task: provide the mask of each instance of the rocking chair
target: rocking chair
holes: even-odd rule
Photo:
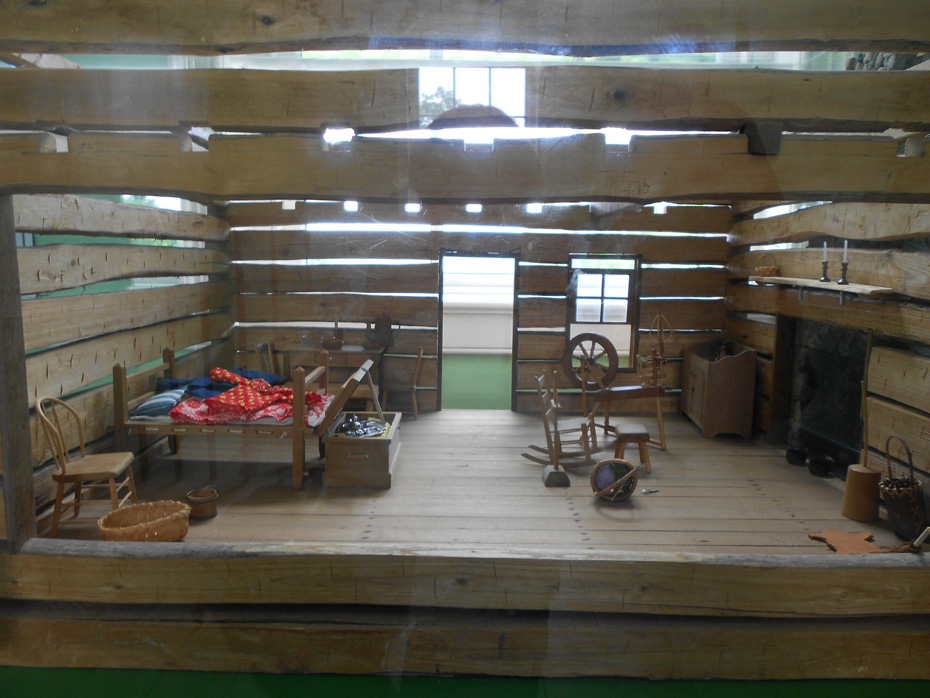
[[[593,453],[599,449],[592,444],[591,431],[586,420],[577,428],[560,428],[558,421],[559,407],[557,393],[552,387],[548,375],[536,375],[538,397],[546,441],[545,448],[534,445],[527,446],[531,450],[541,454],[546,454],[546,459],[526,452],[520,455],[535,463],[551,467],[555,470],[589,465],[594,462]]]

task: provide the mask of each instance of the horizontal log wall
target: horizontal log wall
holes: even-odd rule
[[[238,229],[231,234],[236,315],[235,345],[238,363],[249,368],[259,368],[254,346],[260,342],[298,342],[328,336],[339,322],[346,343],[365,344],[365,325],[385,314],[390,317],[397,334],[381,360],[380,381],[409,380],[419,347],[423,346],[424,358],[417,380],[419,410],[436,410],[439,403],[439,248],[437,236],[401,232],[352,234],[282,230]],[[390,410],[412,409],[412,403],[408,395],[391,396]],[[298,260],[310,260],[306,264],[285,265]],[[391,264],[378,264],[377,260],[391,260]],[[333,263],[318,263],[321,258]],[[333,208],[321,203],[323,210]]]
[[[92,442],[106,436],[113,423],[112,387],[107,385],[114,363],[124,363],[129,369],[160,359],[163,348],[179,349],[213,343],[210,355],[215,355],[231,326],[228,256],[221,250],[228,231],[225,223],[213,217],[152,209],[75,196],[14,196],[16,232],[35,246],[19,246],[17,252],[21,285],[27,383],[30,402],[40,395],[64,396],[82,417],[86,441]],[[37,467],[50,458],[37,417],[30,420],[33,467]],[[37,504],[47,500],[50,484],[45,478],[36,487]],[[170,277],[151,287],[131,290],[130,282],[143,282],[154,277]],[[130,381],[134,396],[150,388]],[[162,240],[174,240],[194,247],[164,246]],[[96,284],[122,280],[116,291]],[[71,235],[62,242],[42,244],[61,234]],[[77,444],[77,433],[68,433],[69,447]],[[196,361],[205,354],[199,349],[186,360]]]
[[[728,261],[727,318],[726,335],[750,345],[760,352],[756,407],[756,425],[769,431],[773,419],[784,418],[790,391],[790,368],[777,356],[779,349],[790,355],[787,336],[791,320],[804,319],[871,333],[877,346],[904,341],[919,349],[930,342],[930,274],[930,253],[926,252],[926,241],[930,234],[930,207],[926,204],[837,203],[811,206],[789,214],[767,218],[747,219],[736,224],[732,231],[733,253]],[[848,242],[849,280],[855,283],[891,289],[891,295],[866,298],[851,294],[840,295],[838,286],[831,284],[801,292],[796,288],[746,283],[760,264],[776,264],[779,276],[817,280],[822,274],[822,243],[826,240],[830,277],[839,278],[843,239]],[[794,249],[765,249],[766,245],[794,243]],[[882,416],[889,413],[881,403],[877,408]]]
[[[651,329],[657,314],[662,314],[675,331],[666,347],[666,356],[679,358],[684,347],[718,336],[723,328],[726,280],[725,263],[726,246],[724,237],[698,234],[676,236],[623,233],[605,239],[611,244],[591,245],[586,235],[564,235],[544,245],[522,246],[517,278],[514,409],[535,414],[539,408],[533,376],[541,373],[554,374],[563,408],[576,412],[581,410],[581,397],[561,368],[567,339],[568,293],[571,274],[568,260],[569,254],[608,253],[639,255],[643,263],[636,333],[638,352],[648,354],[658,342],[657,334]],[[689,207],[676,211],[674,223],[679,231],[692,232],[713,208]],[[640,412],[654,410],[652,400],[633,400],[614,407],[616,411]],[[680,363],[669,363],[664,381],[676,389],[680,386]],[[635,371],[621,371],[613,385],[639,385],[641,380]],[[663,409],[677,410],[678,400],[675,395],[663,399]],[[656,229],[669,230],[669,222],[656,215],[652,219]],[[554,250],[561,252],[561,261],[555,257]]]

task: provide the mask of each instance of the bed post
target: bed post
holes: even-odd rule
[[[305,371],[304,367],[298,367],[293,373],[294,385],[294,404],[291,436],[292,440],[292,479],[294,489],[298,491],[302,488],[303,482],[305,461],[306,415],[306,409],[305,396],[306,392],[305,379]]]
[[[119,452],[129,451],[128,436],[125,425],[129,418],[128,409],[128,388],[126,368],[120,364],[115,364],[113,370],[114,412],[114,449]]]

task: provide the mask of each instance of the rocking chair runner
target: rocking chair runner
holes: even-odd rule
[[[593,453],[599,450],[592,443],[591,431],[587,422],[583,422],[579,428],[559,428],[558,419],[559,406],[557,400],[557,393],[552,387],[547,375],[536,375],[537,389],[546,440],[546,448],[530,444],[529,449],[548,456],[544,458],[527,452],[520,455],[539,465],[550,465],[556,469],[589,465],[594,462]]]
[[[50,534],[56,537],[60,524],[87,520],[79,519],[81,507],[90,504],[106,503],[115,511],[128,501],[138,502],[131,467],[134,455],[130,452],[86,454],[82,421],[74,408],[58,398],[40,395],[36,402],[36,411],[42,425],[47,445],[55,460],[56,469],[52,476],[57,485],[56,497]],[[80,450],[80,457],[72,459],[65,437],[65,429],[70,419],[76,429]],[[97,491],[103,490],[102,496],[86,499],[82,496],[86,490]],[[63,500],[68,486],[73,486],[74,499],[68,503]],[[73,508],[74,518],[62,522],[62,513]]]

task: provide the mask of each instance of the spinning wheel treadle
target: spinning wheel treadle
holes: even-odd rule
[[[580,333],[570,340],[563,356],[563,368],[568,379],[577,386],[589,390],[603,390],[612,383],[619,369],[618,353],[610,340],[601,335],[593,333]],[[606,359],[607,363],[602,363],[602,359]]]

